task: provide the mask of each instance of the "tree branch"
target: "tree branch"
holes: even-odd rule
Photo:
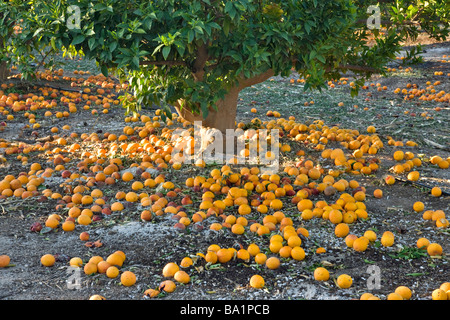
[[[162,61],[149,61],[148,60],[140,62],[140,65],[155,65],[159,66],[163,65],[174,66],[180,65],[178,66],[187,66],[187,64],[183,61],[176,61],[172,60]]]
[[[209,58],[208,50],[206,44],[203,44],[198,48],[197,53],[197,57],[192,67],[192,73],[194,77],[195,81],[203,81],[205,72],[205,66]]]
[[[356,71],[368,72],[375,73],[379,71],[377,69],[365,66],[353,65],[340,65],[336,67],[339,69],[340,69]],[[329,71],[329,69],[326,70]]]
[[[239,90],[241,90],[247,87],[263,82],[275,75],[273,69],[268,69],[268,70],[254,77],[250,78],[242,78],[239,82]]]

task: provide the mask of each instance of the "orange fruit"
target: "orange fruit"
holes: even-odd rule
[[[442,194],[442,190],[438,187],[433,187],[431,191],[431,194],[435,197],[440,197]]]
[[[208,263],[214,264],[216,263],[218,259],[217,254],[215,251],[208,251],[206,255],[205,256],[205,261]]]
[[[79,234],[81,235],[79,236],[81,241],[85,241],[89,240],[89,236],[90,237],[88,233],[87,232],[83,232]]]
[[[338,224],[337,224],[334,231],[336,236],[340,238],[346,237],[347,236],[349,232],[349,228],[348,224],[344,223],[340,223]]]
[[[299,247],[296,247],[292,248],[291,253],[291,257],[295,260],[300,261],[304,259],[305,257],[305,253],[304,249],[298,246]]]
[[[425,249],[429,246],[430,242],[428,239],[424,238],[419,238],[417,241],[416,246],[417,244],[417,248],[425,248]]]
[[[375,242],[377,238],[377,237],[376,233],[372,230],[367,230],[366,232],[365,230],[364,237],[366,237],[371,242]]]
[[[407,178],[410,181],[415,181],[419,180],[420,176],[420,173],[417,171],[412,171],[408,173]]]
[[[302,242],[300,237],[296,235],[296,232],[295,235],[290,236],[287,240],[287,243],[289,247],[293,248],[301,245]]]
[[[118,268],[114,266],[111,266],[107,268],[106,272],[106,276],[109,278],[116,278],[119,274],[119,270]]]
[[[237,234],[243,234],[245,231],[245,229],[243,225],[239,224],[233,224],[231,228],[232,233]]]
[[[450,290],[450,282],[444,282],[444,284],[443,282],[439,288],[440,288],[440,289],[445,291],[446,292]]]
[[[98,269],[97,266],[98,265],[93,262],[89,262],[85,264],[84,268],[84,272],[86,275],[90,275],[96,273],[97,273]]]
[[[122,266],[124,262],[123,256],[122,256],[118,253],[112,253],[107,257],[106,261],[112,266],[122,267]]]
[[[404,158],[404,152],[400,150],[396,151],[395,151],[393,155],[394,160],[398,161],[402,161]]]
[[[166,280],[162,282],[161,282],[159,286],[159,291],[164,291],[168,293],[174,292],[176,288],[176,283],[171,280]]]
[[[361,236],[353,241],[353,243],[352,247],[355,251],[362,252],[366,250],[368,246],[369,243],[369,239],[363,236]]]
[[[325,281],[329,280],[330,275],[328,270],[323,267],[319,267],[314,270],[314,279],[318,281]]]
[[[70,259],[69,264],[70,266],[75,267],[81,267],[83,264],[83,262],[81,258],[77,257],[74,257]]]
[[[174,275],[174,279],[179,282],[185,284],[189,283],[190,281],[190,277],[185,271],[181,270],[178,270]]]
[[[281,248],[280,249],[278,253],[281,256],[279,257],[285,258],[289,258],[291,255],[292,247],[288,246],[284,246]]]
[[[180,270],[179,266],[176,263],[172,262],[168,262],[164,267],[162,271],[163,276],[169,278],[173,277],[176,272]]]
[[[371,294],[373,293],[365,292],[367,293],[363,293],[360,297],[360,300],[367,300],[375,295]]]
[[[393,292],[394,293],[389,293],[387,297],[387,300],[404,300],[402,296],[400,294]]]
[[[256,263],[261,265],[266,263],[267,257],[265,254],[260,252],[261,253],[256,254],[254,258],[254,259]]]
[[[67,232],[73,231],[75,228],[75,223],[72,221],[65,221],[62,225],[62,229]]]
[[[341,211],[336,209],[329,211],[328,219],[332,222],[332,223],[337,225],[337,224],[341,223],[343,219],[343,215]]]
[[[393,185],[394,184],[396,180],[395,177],[391,176],[393,175],[389,175],[385,177],[385,183],[389,185]]]
[[[432,293],[432,300],[447,300],[447,293],[443,290],[439,288],[437,289],[435,289]]]
[[[353,234],[350,234],[345,237],[345,242],[347,246],[347,247],[352,248],[353,246],[354,241],[358,238],[357,236]]]
[[[54,256],[50,254],[46,254],[42,256],[40,260],[42,265],[48,267],[50,267],[54,265],[56,260]]]
[[[91,218],[87,215],[86,214],[82,214],[77,218],[77,222],[81,225],[88,225],[92,222]]]
[[[272,270],[279,268],[280,264],[280,260],[276,257],[270,257],[265,261],[266,267]]]
[[[378,189],[374,190],[374,194],[373,192],[374,197],[379,199],[383,197],[383,191],[381,189]]]
[[[103,261],[103,258],[100,256],[94,256],[90,258],[88,262],[94,263],[94,264],[98,265],[99,262]]]
[[[252,288],[256,288],[259,289],[264,287],[265,283],[264,278],[262,276],[258,275],[253,275],[250,279],[250,285]]]
[[[443,250],[442,246],[437,243],[432,243],[428,245],[427,249],[427,253],[431,256],[441,256],[443,252]]]
[[[160,293],[161,292],[157,289],[153,289],[151,288],[144,291],[144,296],[146,296],[152,298],[157,297]]]
[[[129,271],[124,271],[121,275],[120,279],[122,284],[123,285],[127,287],[134,285],[136,282],[136,276],[133,272]]]
[[[122,176],[122,180],[126,182],[133,180],[134,178],[133,174],[130,172],[125,172]]]
[[[345,274],[341,274],[337,279],[337,284],[339,288],[344,289],[350,288],[353,282],[352,278],[349,275]]]
[[[233,257],[233,253],[229,250],[225,248],[223,248],[217,251],[217,257],[219,262],[222,263],[226,263],[230,261]]]
[[[394,238],[395,238],[393,233],[389,231],[385,231],[387,232],[384,232],[381,238],[381,243],[384,247],[388,247],[392,246],[394,242]]]
[[[250,256],[249,252],[245,249],[241,249],[237,251],[237,258],[245,261],[249,261],[250,257]]]
[[[107,262],[103,260],[104,261],[100,261],[97,265],[98,273],[104,274],[111,265]]]
[[[94,295],[93,295],[88,299],[91,300],[106,300],[106,298],[100,295],[96,294]]]
[[[269,245],[269,250],[273,253],[278,253],[283,246],[282,242],[280,241],[271,241]]]
[[[10,262],[10,257],[7,255],[1,255],[0,258],[0,268],[2,268],[8,266]]]
[[[193,265],[193,261],[190,257],[186,257],[182,259],[180,263],[180,267],[185,268],[187,268]]]
[[[255,257],[259,252],[260,254],[260,248],[255,244],[254,243],[250,244],[247,248],[248,253],[249,252],[251,256]]]
[[[413,210],[417,212],[422,212],[424,210],[424,206],[423,202],[418,201],[413,204]]]
[[[412,295],[412,290],[405,286],[400,286],[396,288],[394,292],[400,295],[404,300],[408,300],[410,299]]]

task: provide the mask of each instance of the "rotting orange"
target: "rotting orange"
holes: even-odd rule
[[[164,291],[168,293],[170,293],[174,292],[176,288],[176,283],[171,280],[164,280],[166,281],[162,281],[159,286],[159,291]]]

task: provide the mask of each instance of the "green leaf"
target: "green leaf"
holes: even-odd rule
[[[168,57],[170,53],[171,49],[171,47],[167,46],[163,48],[162,53],[165,60],[167,60]]]
[[[109,74],[107,66],[103,65],[101,67],[101,71],[104,76],[107,77],[108,77],[108,73]]]
[[[192,43],[194,39],[195,35],[195,32],[193,30],[189,30],[188,33],[188,43]]]
[[[74,39],[73,38],[72,45],[76,45],[81,43],[85,40],[85,36],[80,34],[81,35],[77,35]]]
[[[112,53],[117,47],[118,43],[116,42],[111,42],[109,45],[109,51]]]
[[[96,46],[96,39],[94,38],[90,38],[88,41],[88,45],[90,50],[93,50]]]

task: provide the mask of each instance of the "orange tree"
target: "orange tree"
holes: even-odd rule
[[[364,78],[374,73],[382,73],[384,65],[398,53],[402,42],[409,37],[415,38],[420,32],[428,32],[433,38],[442,39],[448,35],[448,1],[398,0],[394,1],[346,0],[323,1],[317,0],[284,0],[278,1],[256,0],[191,0],[187,1],[161,0],[152,1],[132,0],[60,0],[56,1],[41,1],[38,9],[30,14],[40,26],[34,36],[44,32],[47,42],[58,48],[72,48],[97,61],[104,74],[113,71],[127,79],[134,99],[125,99],[127,109],[134,110],[153,104],[161,106],[164,114],[171,118],[170,106],[174,106],[181,116],[190,121],[200,120],[206,126],[223,130],[234,128],[239,91],[247,87],[264,81],[275,75],[287,76],[294,70],[306,79],[305,88],[325,88],[327,80],[336,79],[345,71],[352,70],[358,77],[354,93],[363,82]],[[74,4],[79,11],[79,28],[70,27],[60,15]],[[381,16],[379,20],[383,29],[378,28],[369,7],[376,4]]]
[[[51,20],[41,21],[42,14],[53,18],[58,15],[59,10],[64,9],[60,1],[56,1],[51,5],[39,0],[10,0],[8,1],[0,0],[0,81],[4,81],[9,74],[9,68],[14,64],[24,79],[29,79],[33,78],[37,69],[47,60],[47,66],[51,65],[52,59],[45,59],[52,57],[51,53],[54,53],[64,48],[55,44],[55,39],[54,28],[50,26]]]

